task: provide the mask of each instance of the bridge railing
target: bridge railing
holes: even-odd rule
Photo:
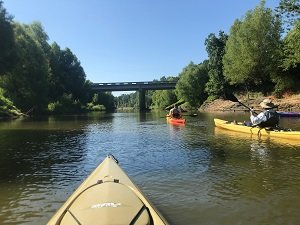
[[[106,86],[117,85],[139,85],[143,84],[145,85],[150,84],[148,85],[155,84],[176,84],[176,82],[174,81],[145,81],[143,82],[118,82],[102,83],[94,83],[91,85],[96,86],[104,86],[108,85]]]
[[[157,81],[158,82],[152,81],[146,81],[144,82],[122,82],[102,83],[93,83],[92,85],[92,89],[99,91],[135,91],[156,90],[160,90],[175,89],[176,83],[177,82],[173,82]]]

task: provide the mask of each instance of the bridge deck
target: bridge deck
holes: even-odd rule
[[[150,82],[125,82],[105,83],[94,83],[92,84],[92,88],[93,90],[102,91],[130,91],[149,90],[162,90],[175,89],[176,83],[177,82],[161,81],[152,81]]]

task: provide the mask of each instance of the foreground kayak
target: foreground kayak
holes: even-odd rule
[[[254,134],[260,136],[265,136],[283,138],[298,140],[300,141],[300,131],[295,131],[275,130],[270,130],[263,128],[255,127],[251,127],[243,125],[243,123],[237,123],[237,124],[232,122],[219,119],[214,119],[215,126],[233,131],[241,132],[250,134]]]
[[[175,118],[168,115],[166,117],[168,123],[175,124],[185,124],[186,123],[186,119],[182,118]]]
[[[112,155],[108,155],[104,160],[79,187],[51,219],[48,223],[48,225],[66,225],[75,224],[90,225],[94,224],[109,225],[131,225],[163,225],[168,224],[162,216],[152,204],[147,199],[119,166],[117,161]]]

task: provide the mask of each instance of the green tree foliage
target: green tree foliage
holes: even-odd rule
[[[117,97],[115,97],[116,107],[119,108],[138,108],[138,104],[139,100],[138,101],[139,95],[138,97],[138,92],[134,92],[134,93],[127,94],[123,94]]]
[[[148,90],[147,92],[146,90],[145,97],[145,102],[146,108],[150,108],[152,104],[152,97],[154,93],[154,91],[152,90]]]
[[[12,17],[8,15],[6,11],[3,7],[3,2],[0,0],[0,86],[4,91],[4,95],[14,102],[17,107],[24,111],[34,108],[37,113],[46,109],[49,102],[53,112],[72,112],[59,107],[64,103],[70,106],[76,105],[90,101],[93,94],[90,82],[86,80],[86,76],[77,57],[73,54],[69,48],[61,50],[58,44],[54,43],[50,46],[48,43],[49,39],[40,22],[35,22],[29,25],[16,23],[12,21]],[[110,106],[107,108],[113,108],[114,103],[112,94],[107,94],[104,99],[111,102],[106,104]],[[70,107],[77,112],[80,107]]]
[[[83,85],[81,94],[80,98],[80,102],[84,105],[91,101],[91,100],[93,97],[95,93],[92,89],[92,82],[88,80],[85,80],[84,85]]]
[[[9,115],[7,114],[20,114],[21,112],[14,106],[13,102],[12,102],[4,96],[4,91],[1,87],[0,89],[0,117],[4,116],[4,117]]]
[[[275,79],[276,79],[275,94],[279,95],[279,96],[288,91],[295,91],[299,90],[300,76],[299,77],[300,71],[300,22],[297,22],[292,30],[289,31],[283,41],[283,54],[281,67],[283,71],[281,71],[280,76],[276,76]]]
[[[38,111],[46,107],[47,103],[47,77],[49,69],[47,58],[38,42],[33,37],[30,26],[14,23],[14,30],[16,49],[16,64],[12,71],[3,76],[1,80],[1,86],[5,89],[8,96],[16,105],[20,109],[25,112],[33,107]]]
[[[176,93],[178,98],[184,100],[184,101],[189,103],[192,107],[197,107],[201,105],[206,99],[207,98],[207,94],[205,92],[205,86],[208,80],[208,73],[207,62],[197,65],[192,62],[188,65],[188,66],[184,68],[182,72],[179,75],[179,81],[177,82],[176,89]]]
[[[0,1],[0,76],[11,70],[15,64],[15,44],[14,39],[13,28],[11,23],[12,21],[12,17],[7,13],[5,8],[3,6],[3,1]]]
[[[41,23],[39,22],[34,22],[29,26],[25,26],[27,27],[27,31],[40,46],[40,47],[43,51],[46,56],[48,57],[50,52],[50,48],[51,48],[49,44],[48,45],[49,38],[47,34],[44,30]]]
[[[261,4],[254,9],[247,12],[243,21],[236,20],[230,30],[230,35],[227,41],[225,53],[223,60],[224,68],[224,74],[227,80],[232,84],[243,85],[246,90],[256,88],[260,91],[266,92],[273,88],[273,86],[270,87],[271,78],[274,82],[277,75],[278,77],[278,66],[280,58],[280,46],[281,22],[269,8],[264,8],[264,1],[261,1]]]
[[[292,30],[289,32],[288,33],[284,39],[284,57],[283,61],[282,66],[284,69],[284,70],[288,70],[290,68],[300,67],[300,21],[298,21],[295,25],[293,30]]]
[[[60,60],[61,56],[61,50],[59,45],[55,42],[51,45],[51,47],[49,57],[50,65],[51,69],[51,73],[48,74],[49,90],[49,97],[51,101],[58,99],[66,91],[64,87],[63,80],[64,80],[63,75],[61,71],[61,64]]]
[[[105,109],[109,111],[113,111],[115,108],[114,97],[111,92],[99,92],[101,93],[96,93],[93,95],[92,102],[94,106],[101,105],[103,105]]]
[[[283,22],[285,23],[288,30],[290,30],[291,27],[293,27],[294,23],[299,20],[300,16],[300,1],[298,0],[280,0],[280,2],[278,8],[277,6],[275,10],[278,14],[278,16],[282,17]]]
[[[152,99],[151,108],[158,110],[162,110],[164,109],[168,106],[178,101],[175,90],[158,90],[151,92]],[[166,77],[164,76],[160,78],[160,81],[178,81],[178,77],[174,77],[172,76]]]
[[[225,78],[223,72],[223,64],[222,60],[225,53],[225,47],[228,37],[224,32],[220,31],[219,33],[219,37],[216,37],[216,35],[211,33],[205,41],[206,49],[209,59],[209,66],[208,64],[209,69],[208,76],[209,74],[209,79],[206,85],[205,91],[207,92],[209,96],[214,96],[218,97],[223,95],[226,84]]]
[[[72,94],[63,94],[56,102],[52,102],[48,104],[48,109],[51,113],[60,114],[65,114],[78,113],[82,112],[82,107],[81,103],[77,100],[74,100]]]
[[[51,73],[48,78],[50,85],[50,99],[55,99],[64,94],[71,94],[75,100],[82,100],[85,87],[85,80],[86,76],[84,71],[80,64],[79,60],[77,58],[68,47],[64,50],[61,50],[57,43],[52,43],[50,51],[50,61]]]
[[[161,110],[165,109],[166,107],[176,102],[177,102],[177,97],[175,91],[176,90],[157,90],[153,93],[152,98],[152,103],[151,107],[154,109]]]

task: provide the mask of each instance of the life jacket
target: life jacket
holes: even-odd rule
[[[279,116],[277,112],[272,110],[268,110],[264,112],[265,116],[266,116],[267,120],[257,125],[262,128],[267,127],[274,127],[278,126],[279,122]]]

